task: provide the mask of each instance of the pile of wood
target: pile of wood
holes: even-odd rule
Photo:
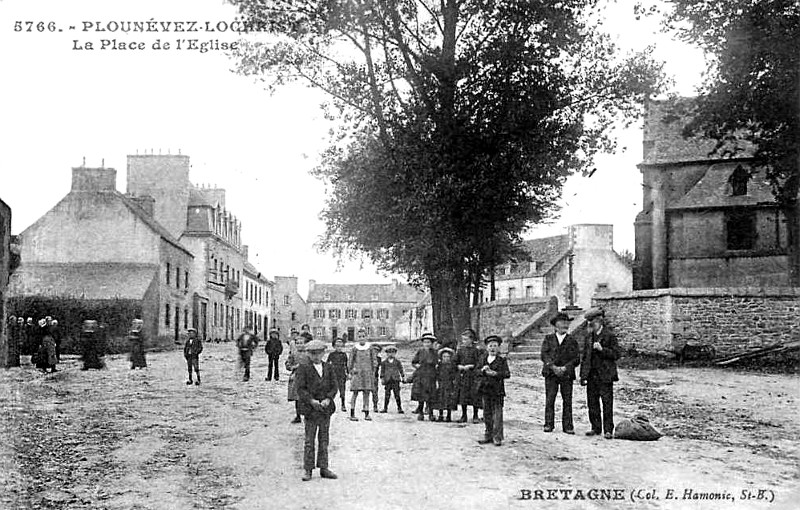
[[[800,349],[800,339],[786,343],[780,342],[767,347],[736,354],[715,360],[715,364],[722,366],[732,364],[743,360],[757,358],[771,354]]]

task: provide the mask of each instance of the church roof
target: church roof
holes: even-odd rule
[[[748,182],[746,195],[733,196],[731,192],[730,177],[736,168],[729,163],[718,163],[710,165],[701,179],[676,203],[667,208],[671,210],[683,209],[743,206],[750,206],[768,203],[774,205],[775,199],[770,184],[766,182],[762,172],[753,173]]]
[[[12,275],[9,287],[9,294],[18,296],[35,295],[70,297],[93,300],[110,299],[126,299],[141,300],[158,274],[158,266],[149,264],[115,263],[47,263],[27,264],[23,263]]]
[[[643,130],[643,165],[689,162],[752,157],[755,148],[751,143],[744,141],[739,142],[742,151],[733,152],[734,147],[733,143],[727,143],[715,152],[717,141],[699,136],[684,138],[682,131],[691,118],[695,107],[696,98],[682,97],[664,100],[652,100],[647,102]]]

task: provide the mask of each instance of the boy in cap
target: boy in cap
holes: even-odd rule
[[[604,324],[604,313],[602,309],[593,308],[586,312],[585,317],[590,324],[591,332],[585,340],[581,363],[580,378],[581,385],[587,387],[587,402],[589,417],[592,429],[585,434],[589,436],[604,434],[605,439],[612,439],[614,427],[613,416],[613,383],[618,380],[616,361],[619,357],[619,352],[617,340]],[[601,400],[602,402],[602,417],[601,414]]]
[[[195,385],[200,385],[199,362],[199,356],[203,349],[202,341],[197,336],[197,330],[194,328],[188,328],[187,331],[188,337],[184,346],[184,356],[187,362],[188,378],[187,385],[191,385],[193,383],[192,378],[192,370],[194,370],[196,377]]]
[[[328,469],[328,452],[330,417],[335,411],[335,397],[337,393],[337,387],[332,368],[328,363],[323,362],[322,357],[327,345],[318,340],[312,340],[305,345],[305,351],[309,357],[309,363],[301,364],[296,371],[296,385],[300,410],[305,419],[304,454],[304,474],[301,480],[306,481],[311,479],[314,467],[319,467],[321,478],[336,479],[337,475]]]
[[[250,370],[252,354],[257,345],[258,341],[257,337],[254,334],[252,329],[248,327],[237,337],[237,345],[241,364],[244,368],[244,374],[243,381],[245,382],[249,381],[250,375]]]
[[[575,368],[579,363],[579,351],[577,342],[568,332],[570,320],[569,316],[563,313],[559,313],[550,321],[556,332],[545,336],[541,347],[542,375],[545,379],[545,417],[544,432],[548,433],[554,431],[555,402],[559,389],[562,397],[562,429],[564,433],[574,434],[572,407],[572,398],[573,382],[575,378]]]
[[[482,396],[483,402],[485,431],[484,438],[478,441],[481,444],[493,443],[497,446],[501,446],[503,438],[503,408],[505,392],[504,387],[504,380],[510,377],[510,372],[507,360],[499,355],[499,347],[503,340],[498,336],[492,335],[484,339],[486,350],[481,355],[477,365],[478,393]]]
[[[393,391],[399,415],[404,413],[401,402],[400,393],[400,383],[404,380],[405,376],[402,364],[396,357],[397,349],[396,345],[388,345],[384,350],[387,358],[380,363],[380,378],[385,388],[384,395],[384,407],[381,413],[386,413],[388,410],[388,406],[391,395]]]
[[[266,380],[269,381],[274,377],[275,382],[279,380],[279,359],[284,350],[280,338],[280,334],[278,330],[273,327],[269,332],[269,338],[266,343],[265,350],[268,357],[268,370]]]
[[[345,342],[345,336],[334,339],[333,344],[335,351],[329,354],[327,361],[332,367],[334,372],[334,377],[337,383],[338,392],[341,400],[341,407],[343,412],[346,412],[345,397],[346,382],[348,378],[348,355],[344,352]]]

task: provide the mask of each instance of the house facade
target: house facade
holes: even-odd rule
[[[307,322],[307,309],[306,302],[298,291],[298,278],[294,276],[275,276],[274,287],[272,294],[271,310],[272,314],[272,327],[278,329],[283,339],[288,338],[290,332],[292,328],[299,329]]]
[[[354,339],[358,329],[364,328],[369,338],[384,340],[406,339],[397,337],[398,328],[404,328],[409,320],[409,313],[425,295],[411,286],[399,283],[396,279],[389,284],[317,284],[314,280],[310,280],[307,304],[308,320],[314,338],[326,341],[346,335],[350,339]]]
[[[572,298],[574,306],[589,308],[593,295],[630,291],[632,286],[632,271],[627,262],[613,250],[613,226],[600,224],[576,224],[568,227],[567,234],[523,241],[522,249],[526,252],[528,260],[510,261],[496,266],[494,280],[496,300],[515,300],[556,296],[561,303],[570,305],[570,272],[572,272]],[[479,301],[487,303],[490,299],[490,283],[485,283]]]
[[[194,256],[180,242],[154,219],[151,199],[123,195],[116,190],[116,169],[76,167],[72,171],[72,186],[70,192],[48,212],[18,236],[22,263],[11,280],[11,294],[16,298],[15,306],[25,308],[25,298],[35,298],[64,306],[70,302],[80,302],[86,316],[59,317],[56,308],[47,314],[59,318],[65,332],[77,334],[82,319],[97,319],[106,324],[108,333],[119,336],[126,334],[132,318],[141,317],[145,323],[145,331],[155,343],[177,342],[180,334],[192,321],[190,286]],[[110,316],[97,317],[102,309],[118,311]],[[27,313],[26,309],[19,309],[18,314]]]
[[[244,317],[245,326],[253,329],[255,334],[265,338],[272,323],[271,297],[274,291],[274,284],[263,275],[249,262],[245,262],[243,270],[243,282],[242,286]]]
[[[788,251],[786,218],[778,207],[762,169],[753,165],[751,145],[742,144],[737,151],[725,145],[715,153],[715,141],[696,137],[686,139],[681,134],[686,119],[680,112],[691,112],[692,99],[683,98],[675,101],[653,101],[648,104],[644,126],[642,162],[639,166],[643,177],[643,209],[636,218],[636,273],[634,288],[638,290],[677,287],[776,287],[788,285]]]

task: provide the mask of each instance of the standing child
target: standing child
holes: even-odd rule
[[[236,341],[241,365],[244,369],[244,374],[243,381],[245,382],[249,381],[252,354],[259,342],[252,329],[248,327],[238,336]]]
[[[507,360],[497,354],[502,340],[499,336],[493,335],[484,339],[487,349],[482,355],[477,365],[478,388],[483,401],[485,432],[484,438],[478,441],[482,444],[493,443],[497,446],[502,445],[503,435],[503,406],[505,393],[504,388],[504,380],[510,377],[510,372]]]
[[[144,323],[142,319],[133,319],[128,338],[130,349],[130,353],[129,357],[131,364],[131,369],[142,368],[146,368],[147,366],[144,347],[145,341],[142,331]]]
[[[294,336],[290,338],[289,350],[289,354],[286,360],[285,365],[286,370],[290,372],[288,379],[287,394],[287,401],[294,402],[296,415],[291,424],[301,423],[301,417],[300,406],[295,381],[296,375],[296,371],[300,365],[308,360],[308,355],[304,352],[305,336]]]
[[[280,333],[277,329],[273,328],[269,332],[269,338],[265,346],[265,350],[268,357],[268,371],[265,380],[270,381],[274,377],[275,382],[279,380],[279,359],[283,351],[283,346],[280,337]]]
[[[330,417],[335,411],[335,404],[334,400],[337,392],[337,388],[331,365],[322,361],[322,357],[326,347],[322,341],[311,341],[304,346],[309,358],[308,363],[301,364],[296,370],[296,381],[300,410],[305,418],[304,451],[304,472],[303,481],[310,481],[314,467],[320,468],[320,477],[330,479],[338,478],[328,467],[328,452]]]
[[[441,422],[452,422],[451,411],[457,409],[458,385],[458,371],[456,366],[452,361],[454,352],[450,347],[446,347],[440,350],[441,361],[437,367],[437,387],[439,411],[438,421]],[[443,418],[443,411],[446,411],[446,419]]]
[[[385,389],[384,400],[384,406],[381,413],[387,413],[389,401],[392,392],[394,392],[397,407],[397,411],[400,415],[404,413],[401,402],[400,393],[400,384],[405,378],[403,367],[401,362],[395,357],[397,352],[397,347],[393,345],[389,345],[384,350],[386,354],[386,358],[380,365],[381,372],[380,377]]]
[[[413,383],[411,395],[411,399],[417,401],[419,405],[417,410],[419,422],[424,420],[425,407],[427,406],[429,421],[434,421],[433,408],[433,400],[435,396],[436,386],[436,376],[437,354],[431,347],[436,338],[432,333],[424,333],[421,338],[422,346],[416,353],[412,361],[412,365],[415,369],[413,376]]]
[[[197,331],[193,328],[187,328],[188,337],[184,347],[184,356],[187,362],[188,378],[187,385],[192,385],[192,370],[194,370],[196,377],[195,385],[200,385],[199,362],[199,356],[203,349],[202,342],[197,336]]]
[[[475,368],[477,364],[479,356],[479,351],[475,346],[477,339],[477,333],[472,329],[466,329],[461,335],[461,344],[454,358],[454,363],[457,367],[459,376],[458,391],[458,402],[461,406],[462,412],[458,422],[467,423],[467,407],[472,405],[473,411],[473,415],[472,419],[473,423],[479,423],[478,410],[481,406],[481,397],[476,394],[475,387]]]
[[[348,377],[348,359],[347,355],[344,351],[345,343],[344,338],[339,338],[333,340],[333,346],[335,351],[329,354],[327,361],[332,367],[338,391],[341,401],[342,412],[346,412],[345,399],[345,391],[346,381]]]
[[[372,420],[369,414],[369,405],[370,393],[375,386],[375,372],[377,365],[376,353],[370,344],[367,343],[366,330],[362,328],[358,330],[358,341],[351,351],[350,355],[348,368],[350,372],[350,387],[352,394],[350,413],[350,421],[359,421],[355,414],[356,401],[359,392],[363,393],[362,394],[363,411],[367,422]]]

